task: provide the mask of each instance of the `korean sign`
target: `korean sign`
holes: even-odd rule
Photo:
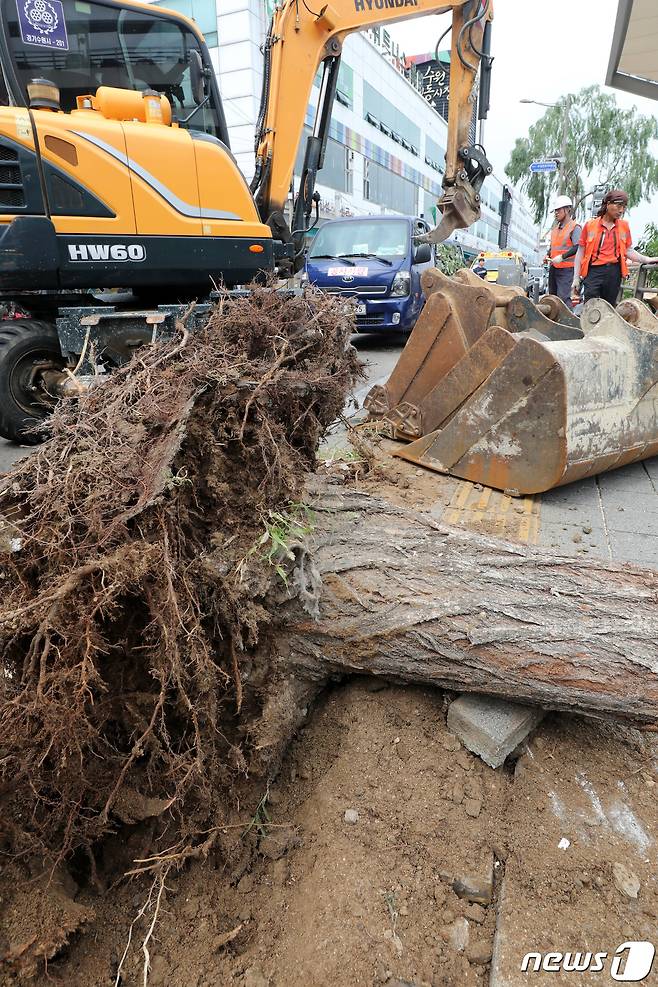
[[[438,60],[432,60],[418,66],[419,72],[419,80],[421,84],[421,92],[424,97],[445,120],[448,115],[448,101],[450,84],[449,67]]]
[[[67,51],[69,47],[62,0],[17,0],[17,9],[22,40],[24,44]]]

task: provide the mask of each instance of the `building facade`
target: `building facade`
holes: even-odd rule
[[[383,214],[422,215],[432,223],[441,189],[447,133],[447,123],[422,95],[423,73],[399,54],[388,30],[380,28],[349,36],[345,42],[324,165],[318,176],[317,189],[321,196],[320,221],[345,216]],[[219,82],[234,155],[248,180],[254,170],[254,126],[258,113],[262,79],[262,45],[270,18],[272,0],[175,0],[167,0],[163,5],[195,18],[206,38]],[[497,250],[503,182],[494,174],[487,178],[482,189],[482,217],[470,230],[456,232],[450,240],[461,246],[467,255],[482,250]],[[529,263],[537,263],[539,232],[520,197],[512,190],[513,202],[507,249],[520,251]],[[306,128],[298,150],[295,179],[297,187],[306,138],[312,124],[319,91],[320,72],[313,87],[306,118]]]

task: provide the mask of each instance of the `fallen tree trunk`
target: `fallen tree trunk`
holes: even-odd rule
[[[567,558],[442,526],[429,515],[414,513],[358,491],[340,492],[316,484],[311,500],[318,517],[313,555],[323,579],[320,622],[301,617],[294,601],[285,615],[284,636],[276,640],[287,689],[274,699],[263,726],[273,714],[275,721],[309,699],[333,677],[351,673],[365,673],[408,682],[487,693],[548,708],[648,723],[658,723],[658,573],[604,561]]]

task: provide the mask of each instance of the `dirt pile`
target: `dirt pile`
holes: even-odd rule
[[[435,690],[398,686],[358,678],[326,692],[289,749],[275,783],[254,782],[250,798],[224,833],[225,849],[168,877],[151,958],[148,987],[378,987],[481,987],[498,982],[519,987],[533,978],[520,972],[522,957],[530,950],[609,950],[628,940],[654,940],[658,909],[658,883],[654,865],[658,817],[654,794],[658,780],[658,747],[631,730],[559,714],[547,717],[517,756],[495,772],[463,748],[446,727],[447,696]],[[55,982],[78,987],[113,986],[132,920],[144,903],[149,882],[141,880],[101,894],[81,888],[74,906],[96,910],[95,922],[48,971]],[[142,987],[144,924],[133,928],[133,948],[122,968],[121,987]],[[638,898],[628,898],[614,878],[620,863],[638,877]],[[537,984],[572,983],[575,974],[537,974]],[[454,891],[474,884],[477,878],[484,892],[476,902]],[[610,984],[609,975],[590,975],[592,984]]]
[[[250,754],[245,735],[250,718],[256,716],[265,669],[253,669],[246,683],[240,663],[276,610],[278,595],[299,591],[281,581],[304,548],[286,543],[303,533],[303,516],[287,511],[301,489],[323,431],[339,412],[360,369],[348,338],[352,327],[349,306],[318,293],[288,299],[264,287],[247,297],[221,302],[204,330],[189,335],[181,325],[179,338],[139,354],[131,364],[54,417],[51,439],[0,485],[0,516],[5,518],[4,550],[0,556],[0,649],[2,654],[0,739],[2,851],[10,858],[76,859],[94,882],[100,840],[123,824],[157,820],[135,868],[149,870],[208,850],[230,803],[232,786],[245,770]]]

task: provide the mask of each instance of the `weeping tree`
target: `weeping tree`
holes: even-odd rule
[[[640,252],[652,257],[658,256],[658,226],[652,222],[646,224],[642,237],[638,240],[637,248]],[[650,269],[648,275],[647,286],[657,288],[658,286],[658,272]]]
[[[541,224],[547,215],[551,202],[560,191],[558,174],[532,174],[529,169],[532,161],[557,156],[562,149],[564,113],[568,112],[568,127],[564,168],[564,192],[579,206],[597,185],[623,188],[628,194],[631,208],[650,196],[658,187],[658,161],[651,152],[651,142],[658,137],[658,122],[655,117],[642,115],[634,107],[627,110],[620,108],[613,94],[603,92],[599,86],[590,86],[569,97],[563,97],[530,128],[527,137],[518,137],[505,170],[510,178],[526,192],[532,204],[535,221]]]

